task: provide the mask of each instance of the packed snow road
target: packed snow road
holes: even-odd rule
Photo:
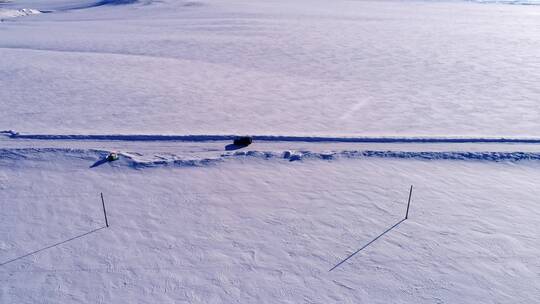
[[[209,157],[218,156],[227,151],[263,151],[272,152],[295,151],[306,151],[317,153],[332,151],[362,151],[366,150],[408,152],[509,152],[540,153],[540,143],[484,142],[429,142],[428,138],[423,138],[428,142],[377,142],[378,138],[367,142],[349,142],[350,138],[345,138],[341,141],[337,138],[332,138],[332,141],[305,141],[301,139],[295,140],[280,141],[279,139],[255,141],[247,147],[233,146],[231,140],[138,140],[53,139],[55,138],[38,139],[12,138],[0,135],[0,149],[24,149],[28,148],[39,149],[47,148],[68,149],[88,149],[123,152],[135,152],[149,156],[166,153],[179,156],[196,155]],[[403,141],[414,140],[414,138],[402,138]]]

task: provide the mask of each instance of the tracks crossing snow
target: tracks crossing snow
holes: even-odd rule
[[[37,155],[41,153],[65,154],[67,150],[71,153],[78,153],[86,157],[95,158],[108,151],[120,151],[132,166],[138,167],[169,166],[198,166],[205,165],[233,157],[252,157],[268,159],[284,158],[290,160],[310,159],[361,158],[367,157],[413,159],[423,159],[506,161],[540,160],[540,139],[534,138],[441,138],[403,137],[312,137],[290,136],[254,136],[254,144],[242,149],[232,148],[230,144],[235,135],[57,135],[21,134],[11,130],[1,132],[6,136],[0,136],[0,148],[3,152],[0,157],[18,155]]]

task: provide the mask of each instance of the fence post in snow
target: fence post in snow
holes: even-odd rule
[[[407,207],[405,219],[408,219],[409,208],[410,206],[411,199],[413,187],[413,185],[411,185],[409,194]]]
[[[106,226],[107,227],[109,227],[106,211],[104,202],[103,193],[101,193],[101,197],[103,209],[104,215]]]

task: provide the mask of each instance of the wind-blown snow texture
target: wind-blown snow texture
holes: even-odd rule
[[[536,182],[540,177],[540,166],[535,162],[524,163],[456,162],[379,159],[344,159],[329,161],[281,162],[256,158],[232,159],[213,166],[133,170],[114,164],[87,169],[93,159],[66,151],[62,154],[43,154],[44,158],[0,163],[0,197],[2,204],[0,219],[0,303],[98,303],[346,303],[534,303],[540,293],[538,283],[540,210],[536,199],[540,196]],[[409,183],[415,185],[410,217],[375,242],[329,273],[331,268],[402,219],[405,211]],[[94,231],[104,225],[99,194],[105,193],[110,228]],[[26,257],[30,253],[81,235],[89,234]]]
[[[285,151],[281,152],[269,151],[250,151],[227,152],[215,157],[199,158],[186,158],[185,156],[170,154],[166,156],[157,155],[153,157],[143,156],[139,153],[120,152],[123,161],[114,162],[115,166],[125,165],[135,168],[143,168],[167,166],[180,167],[205,166],[218,163],[228,159],[250,158],[267,160],[274,159],[283,159],[289,161],[314,160],[357,159],[368,158],[386,158],[424,160],[449,160],[503,162],[534,161],[540,161],[540,153],[528,152],[444,152],[434,151],[426,152],[404,151],[375,151],[371,150],[357,151],[353,150],[320,152],[302,151]],[[43,160],[70,157],[97,161],[91,163],[100,163],[99,159],[104,159],[111,151],[91,149],[33,148],[24,148],[22,149],[0,149],[0,164],[8,164],[16,161]]]
[[[218,1],[145,1],[122,5],[105,5],[88,9],[69,10],[23,18],[0,24],[0,106],[0,129],[14,128],[22,132],[41,133],[104,133],[193,134],[229,134],[243,133],[309,135],[343,135],[540,136],[538,72],[540,68],[540,6],[487,5],[467,2],[361,1]],[[98,1],[66,1],[52,2],[32,0],[11,3],[4,6],[56,10],[80,3],[94,6]]]
[[[490,303],[535,303],[539,298],[540,206],[539,89],[540,7],[532,5],[506,5],[450,1],[253,1],[231,0],[200,1],[0,0],[0,131],[0,174],[0,303]],[[231,146],[232,134],[255,134],[253,144],[246,148]],[[410,184],[414,186],[409,220],[403,221]],[[100,192],[104,193],[110,227],[105,229]],[[109,152],[118,151],[119,161],[105,161]]]

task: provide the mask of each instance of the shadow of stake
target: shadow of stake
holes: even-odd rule
[[[74,240],[80,238],[81,238],[90,234],[98,231],[107,227],[104,226],[87,232],[76,236],[66,240],[56,243],[40,249],[34,251],[23,255],[4,262],[0,263],[0,267],[10,263],[38,253],[47,250]]]
[[[101,165],[108,162],[107,158],[106,157],[97,161],[89,167],[92,168],[93,168]]]
[[[229,144],[225,146],[225,150],[228,151],[237,150],[248,146],[246,145]]]
[[[343,260],[330,269],[329,271],[331,271],[338,267],[345,262],[361,251],[363,250],[373,243],[384,235],[389,232],[403,222],[406,219],[401,219],[401,220],[386,230],[376,237],[359,249],[351,254]]]

